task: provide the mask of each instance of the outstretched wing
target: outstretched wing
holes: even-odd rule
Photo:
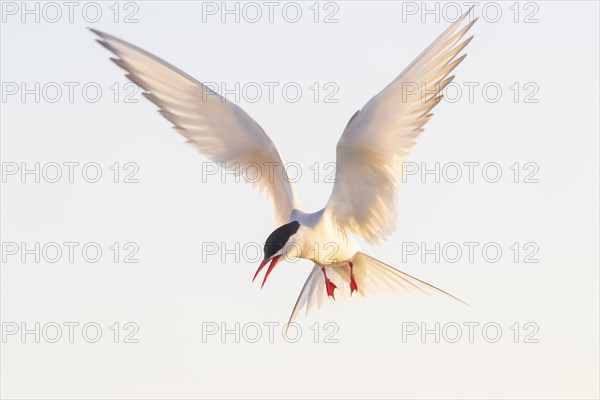
[[[293,185],[287,177],[282,159],[274,145],[263,129],[242,109],[188,75],[155,56],[116,37],[91,29],[96,34],[100,37],[97,41],[118,57],[111,59],[127,72],[126,76],[145,91],[144,95],[160,108],[159,112],[174,125],[174,129],[187,139],[188,143],[210,159],[240,174],[248,173],[253,175],[245,178],[261,191],[265,191],[272,203],[276,216],[277,223],[281,225],[287,222],[293,208],[299,206]]]
[[[455,77],[447,77],[466,55],[458,56],[473,37],[460,41],[475,22],[466,23],[470,10],[442,34],[424,51],[394,80],[353,116],[347,125],[337,145],[337,168],[336,181],[325,211],[338,226],[344,230],[361,236],[370,244],[377,244],[395,230],[397,216],[396,195],[403,161],[415,143],[415,139],[423,132],[423,127],[432,116],[430,111],[442,98],[441,92]]]

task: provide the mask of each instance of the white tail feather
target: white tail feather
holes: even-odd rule
[[[427,294],[434,293],[440,293],[464,304],[462,300],[436,287],[392,267],[362,252],[358,252],[352,259],[354,277],[359,290],[351,295],[350,288],[350,269],[349,264],[337,266],[325,266],[327,276],[337,287],[334,294],[336,301],[348,299],[354,296],[363,297],[377,295],[383,293],[396,293],[401,292],[406,293],[419,292]],[[300,293],[289,320],[288,326],[304,307],[307,315],[316,305],[320,309],[327,301],[327,296],[324,276],[322,272],[322,266],[315,264]]]

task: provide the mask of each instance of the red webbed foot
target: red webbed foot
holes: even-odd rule
[[[349,264],[350,270],[350,286],[351,294],[352,296],[353,292],[358,291],[358,286],[357,286],[353,272],[353,264],[350,260]]]
[[[325,267],[322,267],[323,274],[325,279],[325,284],[327,292],[327,295],[331,297],[335,300],[334,294],[334,290],[338,287],[327,277]]]

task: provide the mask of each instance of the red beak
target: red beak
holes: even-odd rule
[[[265,258],[261,263],[254,276],[252,281],[253,283],[255,279],[259,273],[269,261],[270,260],[271,262],[268,268],[266,273],[262,284],[261,287],[262,288],[266,282],[267,279],[277,263],[278,259],[282,256],[280,255],[276,255],[278,256],[275,256],[270,259]]]

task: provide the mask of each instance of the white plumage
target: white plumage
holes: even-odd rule
[[[282,158],[266,133],[246,112],[188,75],[153,55],[113,36],[93,30],[100,37],[99,42],[118,57],[112,60],[127,71],[127,77],[142,88],[146,97],[160,108],[160,112],[189,143],[208,158],[238,172],[248,170],[238,167],[251,164],[261,169],[260,175],[269,179],[257,179],[254,185],[271,199],[279,227],[267,240],[264,259],[257,273],[271,260],[265,279],[277,263],[287,258],[298,257],[314,261],[315,265],[302,290],[291,315],[291,322],[303,307],[308,311],[323,304],[329,295],[339,300],[350,297],[356,291],[360,297],[387,292],[437,291],[455,298],[443,291],[387,265],[362,252],[352,235],[360,236],[370,244],[379,243],[395,230],[397,216],[396,197],[403,162],[431,116],[430,110],[441,100],[441,92],[455,77],[449,75],[465,56],[460,54],[473,37],[462,40],[475,21],[467,22],[471,9],[446,30],[405,69],[397,78],[370,100],[350,119],[337,145],[337,172],[332,194],[325,208],[315,213],[302,212],[293,184],[285,174]]]
[[[144,96],[158,106],[161,114],[174,125],[174,129],[187,139],[188,143],[214,162],[221,163],[232,170],[240,172],[249,171],[242,166],[252,165],[261,168],[260,175],[271,178],[256,180],[255,185],[271,199],[278,225],[287,222],[293,208],[300,206],[295,195],[293,186],[284,175],[284,168],[273,168],[284,165],[282,159],[271,140],[257,122],[252,119],[245,111],[193,78],[150,53],[110,35],[91,29],[102,39],[97,41],[115,54],[119,58],[111,58],[115,63],[128,72],[126,76],[145,91]],[[245,177],[245,181],[254,181],[254,179]]]

